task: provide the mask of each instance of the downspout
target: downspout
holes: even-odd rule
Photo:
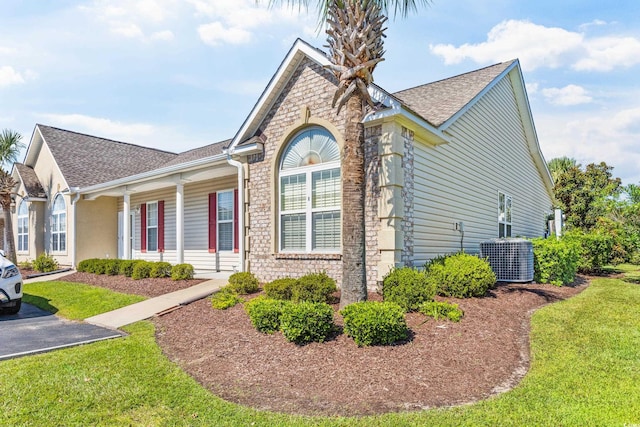
[[[245,218],[244,205],[245,207],[244,198],[245,193],[244,190],[244,167],[242,163],[231,158],[232,152],[227,151],[227,159],[228,164],[237,168],[238,170],[238,210],[239,208],[238,217],[238,235],[239,267],[238,271],[242,272],[245,271],[245,251],[244,247],[245,243],[245,231],[244,222]]]
[[[72,226],[73,230],[72,255],[72,268],[75,269],[77,265],[77,207],[77,203],[80,198],[80,187],[71,187],[69,190],[71,194],[75,194],[75,197],[71,200],[71,204],[73,208],[73,222]]]

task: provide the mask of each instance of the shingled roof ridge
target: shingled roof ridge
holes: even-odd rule
[[[179,156],[182,155],[199,150],[201,150],[207,147],[209,147],[220,144],[229,143],[233,140],[230,138],[224,140],[212,143],[197,147],[178,153],[177,153]]]
[[[511,60],[497,63],[463,73],[422,84],[400,90],[391,94],[393,95],[404,92],[431,85],[436,83],[440,83],[449,80],[457,79],[464,76],[477,73],[488,69],[493,67],[502,66],[506,64],[510,65],[518,59],[513,59]]]
[[[112,139],[75,131],[68,130],[53,126],[52,126],[39,123],[35,126],[51,129],[62,132],[74,134],[82,136],[101,140],[133,147],[145,149],[167,154],[178,155],[177,153],[165,150],[140,145]]]

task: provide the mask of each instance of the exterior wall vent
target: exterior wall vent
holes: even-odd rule
[[[486,241],[480,243],[480,252],[482,257],[487,259],[499,282],[529,282],[533,281],[534,275],[534,266],[532,242],[525,239],[510,239],[494,239]]]

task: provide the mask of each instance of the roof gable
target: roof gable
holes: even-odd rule
[[[508,61],[463,74],[401,91],[392,94],[407,107],[419,115],[435,127],[440,127],[466,107],[507,70],[516,60]]]
[[[46,193],[35,172],[32,168],[23,164],[19,163],[15,163],[15,170],[18,175],[20,180],[23,184],[28,197],[31,198],[45,198],[47,197]]]
[[[155,169],[177,157],[177,154],[159,150],[92,136],[38,124],[37,127],[67,183],[71,187],[85,187]]]

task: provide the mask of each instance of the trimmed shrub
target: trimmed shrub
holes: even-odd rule
[[[451,253],[442,255],[439,255],[429,260],[427,260],[424,266],[425,271],[428,272],[428,271],[432,265],[444,265],[446,259],[463,252],[458,251],[458,252]]]
[[[406,322],[404,309],[395,303],[388,302],[364,301],[351,304],[342,309],[340,312],[344,320],[344,333],[354,339],[355,343],[359,346],[382,345],[388,345],[405,340],[409,337],[409,331]]]
[[[127,277],[131,277],[133,273],[133,270],[136,264],[140,262],[145,262],[141,260],[122,260],[120,264],[119,274],[124,275]]]
[[[135,265],[131,277],[132,279],[136,280],[150,278],[150,272],[152,268],[154,262],[144,261],[138,261]]]
[[[58,262],[50,255],[45,253],[41,253],[33,262],[33,267],[36,271],[45,273],[55,271],[58,269]]]
[[[265,294],[268,298],[280,300],[292,300],[292,290],[296,283],[296,279],[286,277],[284,278],[277,279],[264,285]]]
[[[90,259],[86,259],[79,262],[76,269],[79,272],[86,272],[90,273],[93,269],[93,265],[97,260],[96,258],[92,258]]]
[[[238,304],[242,302],[242,299],[238,296],[239,295],[227,286],[223,287],[211,297],[211,304],[214,309],[221,310],[225,310]]]
[[[428,271],[428,278],[430,282],[434,284],[439,295],[461,298],[484,296],[488,290],[494,286],[496,282],[496,277],[489,264],[486,260],[475,256],[463,253],[460,253],[446,258],[442,264],[433,264]]]
[[[572,283],[575,279],[580,254],[575,243],[567,239],[561,239],[559,240],[554,237],[548,238],[538,238],[532,240],[534,252],[534,280],[538,283],[549,283],[559,286],[566,284]]]
[[[229,282],[228,286],[238,294],[251,294],[259,291],[259,283],[257,278],[252,273],[248,272],[239,272],[232,274],[229,278]]]
[[[436,320],[444,318],[454,322],[459,322],[464,315],[463,311],[459,309],[458,304],[453,304],[446,302],[430,301],[422,304],[419,309],[419,312]]]
[[[250,319],[253,326],[260,332],[268,334],[272,334],[280,329],[281,317],[284,309],[287,304],[292,304],[291,302],[287,301],[268,298],[263,296],[260,296],[245,303],[244,307]]]
[[[435,294],[436,290],[434,283],[430,282],[425,272],[409,267],[403,267],[399,268],[393,268],[383,279],[382,293],[385,302],[389,302],[397,304],[406,312],[417,310],[420,304],[426,301],[432,300]]]
[[[171,276],[172,280],[184,280],[193,279],[194,275],[194,269],[192,265],[184,263],[182,264],[178,264],[172,267]]]
[[[283,334],[288,341],[301,345],[313,342],[324,342],[331,333],[335,330],[335,326],[333,322],[333,310],[331,306],[322,302],[302,302],[298,304],[287,304],[284,306],[280,320],[280,327]]]
[[[319,273],[311,273],[297,279],[292,289],[291,299],[295,302],[308,302],[323,303],[330,302],[332,294],[337,291],[336,282],[324,272]]]
[[[122,261],[123,260],[117,259],[108,259],[103,261],[103,268],[104,274],[111,276],[114,276],[119,274],[120,269],[120,265]]]
[[[614,238],[610,235],[595,230],[587,233],[577,229],[566,232],[562,238],[570,243],[575,245],[578,250],[579,255],[577,267],[577,271],[584,274],[600,273],[603,267],[611,262],[613,248],[615,243]]]
[[[161,262],[155,262],[152,264],[149,277],[154,278],[161,278],[170,277],[172,268],[171,264],[167,262],[159,261]]]

